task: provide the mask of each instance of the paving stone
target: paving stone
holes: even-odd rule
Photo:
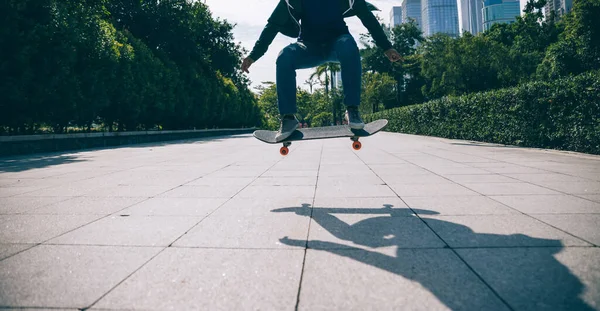
[[[535,215],[534,217],[551,225],[573,235],[596,245],[596,246],[600,246],[600,214],[582,214],[578,215],[566,214],[564,215]]]
[[[489,172],[501,174],[545,174],[549,173],[548,171],[541,169],[518,165],[512,164],[508,164],[498,167],[485,167],[484,169]]]
[[[94,308],[159,310],[180,309],[232,310],[249,309],[294,310],[304,255],[304,250],[243,250],[221,249],[189,249],[169,248],[162,253],[99,301]]]
[[[505,183],[518,182],[518,180],[510,177],[497,174],[448,174],[443,176],[455,182],[460,184],[471,183]]]
[[[583,182],[575,182],[571,181],[567,182],[549,182],[541,181],[536,183],[548,188],[558,191],[570,194],[585,194],[583,195],[592,194],[600,194],[600,182],[587,181]]]
[[[246,187],[245,185],[212,186],[186,186],[188,185],[178,187],[160,194],[156,197],[163,198],[225,198],[227,199],[232,197]]]
[[[354,197],[352,198],[361,197],[398,197],[387,185],[376,185],[368,184],[364,185],[354,184],[348,184],[326,185],[317,186],[315,198],[327,198],[334,197],[339,198]]]
[[[255,186],[251,185],[238,193],[235,197],[246,198],[252,198],[260,200],[266,198],[284,198],[288,197],[293,198],[298,198],[313,197],[315,190],[315,186]]]
[[[223,204],[228,199],[222,198],[152,198],[134,205],[121,211],[120,214],[133,215],[158,216],[206,216]]]
[[[402,197],[415,196],[466,196],[470,195],[475,196],[479,196],[478,193],[463,186],[456,184],[389,184],[390,188],[392,188],[398,195]]]
[[[379,165],[371,165],[369,166],[372,170],[374,172],[379,176],[383,178],[387,176],[404,176],[419,175],[423,174],[428,175],[432,173],[422,168],[415,165],[406,163],[406,164]]]
[[[532,195],[539,194],[559,194],[561,193],[552,190],[531,184],[525,183],[515,182],[517,183],[466,183],[462,185],[484,195],[519,195],[528,194]]]
[[[572,196],[559,194],[557,195],[543,195],[493,196],[491,198],[527,214],[550,214],[573,213],[600,213],[600,204]]]
[[[253,177],[239,177],[223,178],[207,177],[203,177],[190,182],[185,184],[187,186],[226,186],[224,187],[233,186],[244,186],[248,185],[256,179]]]
[[[9,279],[0,274],[0,297],[10,297],[17,303],[7,304],[0,298],[0,308],[83,309],[102,297],[91,309],[184,309],[231,310],[244,309],[295,310],[298,297],[298,309],[359,310],[450,310],[541,309],[599,309],[598,248],[591,244],[597,242],[599,193],[595,189],[600,177],[599,156],[382,132],[365,140],[362,151],[352,151],[348,138],[294,143],[289,156],[279,156],[278,145],[269,146],[248,135],[131,146],[47,156],[0,159],[0,271],[11,272]],[[1,215],[3,209],[20,215]],[[144,257],[136,253],[151,249]],[[472,256],[462,253],[481,251]]]
[[[312,221],[309,234],[308,246],[312,248],[313,244],[324,245],[328,248],[367,247],[373,249],[385,247],[400,248],[443,248],[445,244],[426,225],[422,220],[416,217],[395,217],[388,215],[380,215],[337,213],[326,208],[314,208],[311,215]]]
[[[577,195],[577,196],[591,201],[600,202],[600,195]]]
[[[346,176],[318,176],[318,186],[334,186],[339,187],[343,185],[384,185],[385,183],[381,178],[373,174],[369,175],[366,175],[359,178],[349,178]]]
[[[311,177],[315,176],[315,178],[318,174],[318,170],[303,170],[292,169],[288,170],[270,170],[261,175],[261,177]]]
[[[7,307],[72,308],[83,308],[88,307],[141,266],[160,250],[156,248],[139,248],[116,247],[39,245],[0,262],[0,307]]]
[[[0,244],[0,260],[9,257],[22,251],[32,247],[36,245],[34,244]]]
[[[290,248],[283,243],[279,240],[287,236],[299,239],[305,239],[308,233],[309,218],[296,215],[295,210],[302,210],[302,206],[309,206],[312,199],[291,198],[274,198],[262,200],[255,200],[240,198],[233,199],[225,204],[173,244],[178,247],[216,247],[239,248]],[[310,207],[305,208],[310,211]]]
[[[125,186],[113,186],[101,188],[96,190],[85,193],[85,196],[96,197],[141,197],[145,198],[157,196],[170,190],[172,187],[168,185],[166,186]]]
[[[260,177],[252,182],[252,186],[315,186],[317,182],[317,177]]]
[[[91,222],[101,217],[98,215],[0,215],[0,243],[40,243],[53,238]]]
[[[6,198],[33,192],[40,189],[39,187],[3,187],[1,188],[0,189],[0,198]]]
[[[483,216],[424,216],[425,222],[451,247],[523,247],[546,246],[590,246],[590,244],[532,218],[524,215],[487,215]]]
[[[518,214],[518,212],[504,205],[484,196],[425,196],[417,197],[407,196],[402,198],[407,204],[419,214],[429,215],[433,214],[448,215],[503,215]]]
[[[0,214],[18,214],[33,210],[56,202],[64,201],[69,199],[69,197],[12,197],[8,198],[2,198],[0,203]]]
[[[397,197],[354,198],[350,197],[340,198],[323,197],[319,198],[315,198],[314,208],[326,209],[329,212],[340,214],[356,214],[385,215],[390,215],[395,217],[406,216],[413,216],[414,214],[412,210],[407,207],[403,200]]]
[[[421,174],[419,175],[397,176],[382,176],[382,179],[388,184],[450,184],[454,182],[445,178],[441,176],[433,174]]]
[[[452,251],[445,249],[398,250],[396,254],[388,255],[362,249],[328,249],[324,245],[315,245],[319,250],[308,249],[299,300],[299,310],[474,310],[510,310],[473,273]]]
[[[45,207],[30,210],[25,214],[44,214],[67,215],[108,215],[124,209],[131,205],[147,199],[143,198],[126,198],[114,197],[110,198],[82,197],[77,197],[45,206]]]
[[[569,175],[558,173],[548,173],[546,174],[506,174],[508,177],[519,180],[533,183],[544,182],[580,182],[587,181],[583,178]]]
[[[49,241],[46,243],[53,244],[101,245],[140,246],[167,246],[170,244],[200,221],[201,217],[181,216],[116,216],[107,217]]]
[[[600,248],[574,248],[544,247],[542,248],[495,248],[473,249],[458,249],[458,253],[469,265],[478,274],[515,310],[596,310],[600,309],[600,253]]]

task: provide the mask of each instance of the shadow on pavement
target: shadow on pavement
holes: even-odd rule
[[[45,168],[58,165],[80,162],[89,160],[80,156],[81,153],[103,150],[122,149],[126,148],[133,149],[142,149],[162,147],[179,144],[199,144],[209,142],[217,142],[233,138],[238,138],[244,135],[233,135],[227,136],[204,137],[191,139],[168,141],[126,145],[99,147],[90,148],[78,150],[70,150],[46,153],[42,153],[14,156],[0,157],[0,173],[5,172],[21,172],[33,169]]]
[[[513,242],[517,240],[526,245],[544,245],[544,247],[500,247],[451,249],[448,245],[437,248],[438,252],[431,252],[426,256],[434,256],[442,251],[454,252],[461,259],[456,259],[467,263],[501,298],[513,310],[595,310],[579,297],[584,291],[584,284],[553,256],[563,250],[562,241],[534,238],[520,234],[510,235],[482,234],[474,232],[468,227],[442,220],[428,218],[427,223],[434,227],[444,226],[447,232],[458,232],[462,238],[479,242],[482,246],[487,241],[497,246],[498,241]],[[411,249],[398,247],[395,257],[355,246],[320,240],[297,240],[285,238],[279,239],[284,244],[332,253],[384,270],[417,282],[427,289],[451,310],[481,310],[483,304],[490,303],[479,297],[478,291],[461,292],[452,279],[464,279],[465,271],[471,271],[465,267],[462,272],[455,271],[450,267],[444,267],[442,259],[429,258],[423,262],[416,262],[412,256],[406,256]],[[292,212],[302,216],[310,217],[329,233],[339,239],[370,248],[406,245],[401,240],[412,238],[397,233],[402,232],[391,218],[396,216],[415,217],[413,211],[417,212],[421,215],[434,215],[439,213],[433,211],[396,208],[385,204],[383,208],[311,208],[309,203],[302,206],[277,209],[271,212]],[[375,214],[374,217],[361,220],[351,225],[339,219],[333,214]],[[425,252],[433,250],[430,248],[413,250]],[[442,265],[430,267],[435,263]],[[465,288],[474,289],[466,284]]]
[[[85,161],[84,159],[80,159],[78,156],[72,155],[47,155],[45,156],[36,156],[22,157],[11,159],[0,159],[0,172],[20,172],[29,170],[34,169],[42,168],[59,165],[74,163]]]

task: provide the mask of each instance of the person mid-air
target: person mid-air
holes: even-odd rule
[[[364,125],[358,110],[361,94],[361,61],[357,44],[349,31],[344,18],[356,15],[368,30],[378,47],[384,50],[389,60],[395,62],[401,59],[401,55],[392,47],[380,24],[371,11],[377,9],[364,0],[280,0],[270,17],[251,53],[243,60],[242,69],[246,73],[253,63],[263,56],[278,33],[297,38],[297,42],[289,45],[280,52],[276,62],[276,81],[279,113],[281,114],[281,124],[276,137],[278,141],[286,139],[298,128],[299,123],[295,116],[297,111],[296,100],[296,70],[310,68],[329,62],[340,62],[347,121],[351,129],[362,129]]]

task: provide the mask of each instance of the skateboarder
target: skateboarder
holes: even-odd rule
[[[286,139],[297,129],[299,123],[294,115],[297,111],[296,100],[296,70],[314,67],[327,62],[340,62],[344,95],[344,103],[346,107],[346,118],[350,127],[354,129],[362,129],[364,125],[358,110],[361,92],[361,62],[358,47],[343,18],[356,15],[371,34],[377,45],[384,50],[389,60],[393,62],[400,60],[401,56],[391,45],[379,23],[371,11],[374,7],[363,0],[280,0],[270,17],[251,53],[243,60],[242,71],[248,72],[249,67],[265,53],[279,31],[284,35],[297,38],[297,42],[289,45],[280,52],[276,62],[276,80],[279,112],[281,116],[280,128],[276,137],[278,141]]]

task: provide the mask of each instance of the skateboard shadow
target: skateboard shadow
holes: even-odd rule
[[[405,229],[399,228],[404,223],[398,218],[415,217],[413,211],[423,215],[437,215],[434,211],[397,208],[385,204],[383,208],[311,208],[309,203],[301,206],[277,209],[271,212],[292,212],[298,215],[310,217],[335,238],[354,243],[349,245],[319,240],[296,240],[285,237],[280,240],[283,244],[336,254],[392,273],[417,282],[426,288],[451,310],[480,310],[505,303],[513,310],[595,310],[580,298],[585,288],[581,281],[553,256],[563,249],[561,241],[535,238],[520,234],[504,235],[476,233],[466,226],[438,219],[427,218],[429,228],[444,228],[445,232],[460,234],[462,239],[476,241],[481,245],[497,245],[503,242],[513,242],[517,239],[524,245],[544,245],[536,248],[520,247],[496,247],[451,249],[445,242],[436,248],[405,248],[406,240],[416,237]],[[366,214],[374,216],[349,225],[333,214]],[[395,257],[368,249],[398,245]],[[491,287],[493,291],[487,290],[483,293],[485,286]],[[495,300],[496,304],[491,303],[490,299]]]

